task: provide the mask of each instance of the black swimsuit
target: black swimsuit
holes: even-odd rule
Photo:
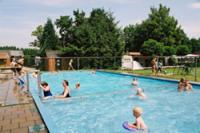
[[[51,96],[52,96],[52,94],[50,90],[46,91],[42,91],[44,92],[44,97]]]
[[[69,93],[64,97],[66,98],[71,97]],[[64,92],[61,94],[64,95]]]

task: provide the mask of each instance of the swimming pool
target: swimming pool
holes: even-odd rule
[[[140,87],[144,89],[148,99],[144,101],[142,101],[134,97],[135,93],[132,86],[130,85],[133,78],[133,76],[99,72],[93,74],[89,71],[75,71],[71,72],[45,73],[42,74],[42,79],[48,82],[52,89],[52,93],[55,95],[62,93],[62,80],[67,79],[69,82],[72,98],[65,100],[49,100],[41,102],[38,98],[37,88],[36,83],[32,77],[31,84],[32,92],[38,106],[39,103],[39,110],[43,112],[44,116],[43,117],[47,125],[53,126],[53,130],[49,132],[68,133],[125,133],[127,132],[122,126],[123,121],[134,121],[134,117],[132,115],[132,108],[136,106],[141,106],[143,109],[143,119],[148,126],[151,133],[195,133],[200,132],[200,86],[193,86],[194,90],[192,93],[182,92],[184,93],[177,93],[177,83],[169,81],[156,80],[154,79],[138,77]],[[81,85],[80,91],[75,89],[75,83],[80,81]]]

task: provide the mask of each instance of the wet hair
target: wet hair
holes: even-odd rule
[[[78,83],[80,82],[76,83],[76,88],[79,88],[80,87],[80,83]]]
[[[185,81],[183,77],[182,79],[181,77],[180,82],[184,82]]]
[[[64,80],[64,83],[68,86],[69,86],[69,82],[66,80]]]
[[[48,83],[44,81],[40,84],[43,86],[48,86]]]

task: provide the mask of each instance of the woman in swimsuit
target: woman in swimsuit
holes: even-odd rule
[[[63,86],[64,91],[63,92],[61,95],[55,97],[58,98],[67,98],[72,97],[70,95],[70,91],[69,84],[67,80],[64,80],[62,84]]]
[[[52,94],[50,90],[50,88],[47,82],[42,82],[40,87],[43,89],[44,97],[52,96]]]
[[[153,58],[151,62],[152,68],[152,72],[154,75],[157,69],[157,58]]]

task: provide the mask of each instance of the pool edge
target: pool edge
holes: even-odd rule
[[[32,91],[31,94],[32,92],[32,96],[34,100],[36,106],[40,114],[40,115],[42,118],[49,132],[50,133],[60,133],[57,131],[59,131],[57,126],[56,125],[51,123],[52,122],[53,122],[48,116],[47,112],[46,112],[44,107],[43,107],[41,99],[36,95],[38,94],[34,94]]]
[[[123,72],[115,72],[103,70],[96,70],[99,72],[111,73],[121,75],[125,75],[139,77],[150,79],[152,79],[164,81],[176,82],[176,83],[180,81],[176,79],[171,79],[167,78],[159,77],[146,76],[142,75],[134,74]],[[198,82],[190,81],[191,84],[200,86],[200,83]]]

